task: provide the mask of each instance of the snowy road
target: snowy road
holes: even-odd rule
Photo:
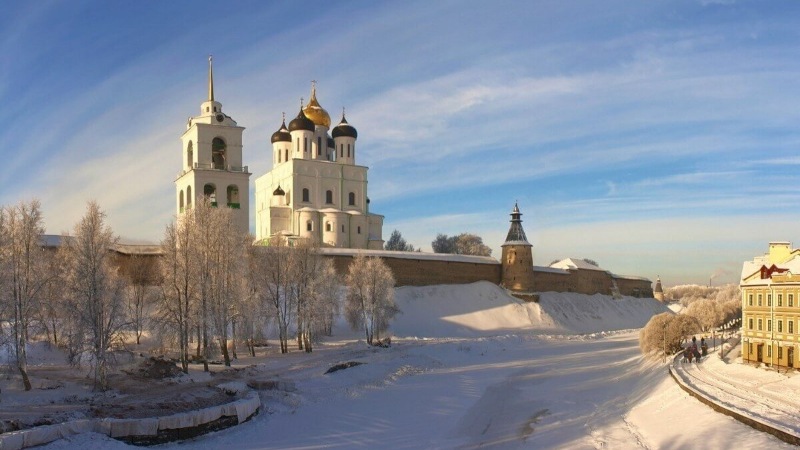
[[[684,382],[710,399],[730,409],[778,428],[800,434],[798,422],[800,415],[800,384],[778,372],[723,362],[715,352],[698,364],[673,362],[674,371]]]

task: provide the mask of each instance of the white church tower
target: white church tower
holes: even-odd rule
[[[356,165],[356,129],[342,116],[341,122],[332,129],[330,116],[320,105],[316,96],[316,85],[312,84],[311,98],[305,107],[301,104],[300,111],[287,127],[285,120],[272,136],[272,170],[255,180],[256,214],[256,241],[264,241],[278,235],[290,240],[312,239],[327,247],[367,249],[383,249],[382,231],[383,216],[370,212],[367,191],[367,167]]]
[[[175,181],[177,194],[176,205],[178,217],[188,211],[201,196],[208,196],[214,206],[231,208],[235,210],[234,216],[237,224],[244,233],[249,232],[249,172],[242,160],[242,136],[244,129],[222,111],[222,104],[215,100],[214,92],[212,58],[209,56],[208,77],[208,99],[202,103],[200,115],[188,119],[187,129],[181,137],[183,149],[182,170]]]

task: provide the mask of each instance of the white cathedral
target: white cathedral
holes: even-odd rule
[[[272,135],[272,169],[255,180],[255,241],[264,243],[276,236],[292,242],[298,239],[311,239],[329,247],[368,249],[383,249],[382,234],[383,216],[370,213],[367,191],[367,167],[355,165],[357,130],[346,121],[343,112],[341,122],[332,129],[329,115],[316,99],[316,86],[312,84],[311,96],[307,104],[286,127],[285,118],[279,130]],[[181,138],[183,145],[183,168],[176,181],[178,217],[192,207],[193,199],[201,195],[209,196],[213,205],[225,205],[236,210],[237,225],[245,232],[249,231],[249,172],[242,160],[242,134],[244,129],[222,111],[222,105],[214,99],[213,73],[212,62],[209,57],[208,100],[201,104],[201,115],[189,119],[186,131]]]

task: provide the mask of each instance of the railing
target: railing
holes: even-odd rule
[[[232,172],[245,173],[249,172],[248,166],[233,166],[221,164],[211,163],[194,163],[193,169],[210,170],[216,170]],[[179,178],[188,172],[190,170],[182,170],[177,177]]]

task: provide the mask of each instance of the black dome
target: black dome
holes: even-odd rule
[[[315,125],[313,121],[306,117],[304,113],[301,109],[297,117],[289,123],[289,131],[303,130],[310,131],[315,131]]]
[[[356,129],[349,124],[343,114],[341,122],[332,130],[332,134],[333,138],[342,137],[350,137],[356,139],[357,137],[357,133]]]
[[[283,121],[281,126],[279,130],[272,134],[271,141],[272,143],[281,142],[291,142],[291,136],[287,128],[286,129],[285,121]]]
[[[285,195],[285,191],[283,191],[279,184],[278,188],[273,192],[274,197],[275,196],[281,196]]]

